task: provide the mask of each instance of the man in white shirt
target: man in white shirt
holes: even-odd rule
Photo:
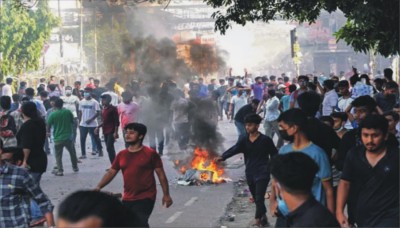
[[[279,109],[279,105],[280,103],[279,98],[276,97],[276,93],[275,90],[268,90],[268,94],[269,98],[268,99],[265,103],[265,121],[264,123],[265,135],[270,138],[273,139],[274,132],[278,137],[277,149],[278,148],[282,147],[283,143],[283,139],[281,137],[279,130],[279,125],[277,120],[279,117],[280,113]]]
[[[324,116],[328,116],[332,113],[336,106],[338,102],[338,96],[335,90],[334,89],[334,81],[332,80],[325,80],[323,83],[325,91],[324,98],[322,104],[322,115]]]
[[[71,111],[73,115],[74,119],[73,128],[73,139],[74,145],[76,141],[78,122],[78,117],[79,103],[79,99],[77,96],[73,95],[72,94],[72,87],[70,86],[66,86],[65,89],[65,96],[62,96],[61,99],[62,99],[64,103],[63,107]]]
[[[8,78],[6,79],[6,83],[2,88],[2,96],[9,96],[11,100],[12,96],[12,89],[11,85],[13,81],[13,79],[12,78]]]
[[[102,147],[100,139],[94,133],[95,128],[98,127],[97,117],[100,115],[100,106],[98,102],[94,99],[92,97],[91,93],[92,89],[87,87],[84,91],[84,99],[79,102],[79,110],[78,115],[80,122],[80,139],[82,155],[79,159],[86,159],[86,139],[88,132],[93,140],[94,139],[100,157],[103,157]],[[97,152],[93,151],[93,156]]]
[[[231,98],[229,110],[228,114],[230,115],[232,112],[233,110],[233,116],[235,116],[240,108],[247,104],[247,97],[244,95],[242,90],[239,90],[237,95],[236,95]]]
[[[346,112],[346,110],[351,104],[354,99],[351,96],[351,94],[349,90],[349,83],[347,80],[343,80],[338,83],[339,94],[342,96],[338,99],[337,110],[337,111],[342,112]],[[353,129],[352,125],[348,119],[344,127],[348,130],[349,130]]]

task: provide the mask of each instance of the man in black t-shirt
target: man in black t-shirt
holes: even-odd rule
[[[374,98],[375,98],[376,101],[378,106],[380,107],[383,112],[392,111],[396,104],[396,93],[398,93],[398,88],[399,88],[397,83],[393,81],[386,83],[385,87],[384,92],[377,93]]]
[[[268,161],[277,154],[277,150],[271,138],[261,134],[258,130],[262,118],[254,113],[253,114],[247,115],[245,119],[245,128],[247,132],[247,137],[240,138],[236,144],[225,152],[219,157],[215,158],[215,161],[224,161],[233,156],[240,153],[244,153],[246,179],[256,207],[255,218],[255,226],[267,225],[268,221],[266,215],[267,210],[265,204],[265,200],[264,198],[270,178],[268,167]]]
[[[384,116],[376,115],[368,115],[360,124],[362,145],[351,150],[347,155],[338,189],[336,216],[341,225],[346,225],[353,224],[359,227],[399,227],[399,148],[387,145],[388,133],[388,123]],[[347,202],[349,219],[344,214],[344,209]]]

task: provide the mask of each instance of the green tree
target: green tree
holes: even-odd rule
[[[387,56],[399,53],[400,49],[399,18],[399,0],[234,0],[205,0],[205,2],[215,8],[225,7],[216,11],[212,16],[216,19],[215,28],[223,34],[231,27],[231,21],[244,26],[247,22],[262,21],[266,22],[277,19],[294,20],[301,22],[314,22],[318,17],[321,11],[324,10],[330,13],[340,9],[347,18],[347,22],[335,35],[337,39],[341,39],[358,51],[364,52],[371,51]]]
[[[39,1],[36,9],[34,10],[21,7],[15,5],[15,1],[11,0],[6,0],[1,7],[0,12],[0,53],[2,53],[2,60],[0,63],[0,77],[2,78],[7,75],[12,74],[18,75],[25,71],[38,69],[44,44],[50,37],[51,30],[59,24],[59,20],[50,12],[48,5],[48,0],[43,0]]]

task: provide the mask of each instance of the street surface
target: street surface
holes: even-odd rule
[[[149,222],[151,227],[220,227],[220,219],[224,216],[227,205],[231,202],[234,195],[234,183],[244,176],[244,168],[242,155],[238,155],[228,160],[227,164],[226,175],[234,181],[232,182],[216,185],[190,186],[183,186],[177,185],[177,178],[181,175],[174,167],[172,156],[175,159],[177,155],[168,155],[168,151],[164,151],[165,155],[162,158],[166,174],[169,180],[170,189],[170,193],[174,203],[170,208],[164,208],[161,204],[162,194],[161,185],[157,185],[158,192],[157,201],[153,212]],[[56,208],[55,213],[56,217],[59,203],[68,195],[75,191],[83,189],[94,189],[106,170],[110,165],[106,150],[103,157],[99,157],[90,155],[92,149],[87,149],[88,158],[78,165],[80,170],[78,173],[73,173],[68,152],[64,150],[63,158],[64,172],[64,176],[60,177],[55,176],[50,172],[55,165],[55,159],[54,155],[48,156],[48,167],[47,171],[43,176],[41,183],[42,188],[49,197]],[[234,124],[225,120],[219,123],[219,129],[225,139],[224,144],[225,148],[228,148],[236,142],[237,136]],[[116,193],[122,193],[123,189],[122,175],[119,173],[113,181],[102,190]],[[124,145],[121,133],[119,138],[116,143],[116,151],[120,151]],[[77,142],[76,147],[78,158],[81,154],[79,142]],[[91,143],[89,135],[86,141],[86,147],[91,148]],[[249,216],[249,222],[254,216]],[[145,145],[148,141],[145,139]],[[79,134],[77,138],[79,140]]]

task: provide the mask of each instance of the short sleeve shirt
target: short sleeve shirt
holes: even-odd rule
[[[312,192],[316,200],[320,202],[321,204],[326,205],[326,199],[325,192],[322,186],[322,181],[326,181],[331,179],[331,167],[327,156],[323,149],[312,143],[310,145],[304,148],[300,151],[293,149],[293,144],[289,144],[284,146],[279,150],[279,154],[286,154],[292,152],[300,152],[305,154],[309,156],[316,162],[319,167],[319,170],[314,179],[312,190]]]
[[[54,110],[49,116],[47,121],[48,125],[55,127],[53,133],[54,137],[54,142],[58,142],[65,141],[72,139],[73,129],[73,116],[71,111],[67,109],[63,108],[59,110]]]
[[[64,103],[63,107],[71,111],[75,119],[77,117],[76,104],[79,104],[79,100],[80,101],[78,97],[74,95],[70,95],[72,96],[65,96],[61,97]]]
[[[79,111],[83,112],[82,113],[81,122],[80,121],[80,126],[85,127],[97,127],[98,125],[97,119],[94,120],[87,124],[86,121],[91,118],[95,115],[95,113],[100,111],[100,107],[98,102],[96,100],[92,99],[88,100],[84,99],[79,102]]]
[[[120,103],[118,106],[118,113],[120,116],[121,122],[120,120],[122,129],[126,128],[125,127],[128,123],[132,123],[136,121],[139,111],[139,107],[137,103],[133,102],[129,103],[130,104]]]
[[[156,190],[156,184],[154,175],[155,169],[163,167],[161,159],[159,155],[152,149],[146,146],[143,146],[143,149],[137,152],[130,152],[126,149],[120,152],[116,157],[113,163],[111,168],[118,171],[121,170],[123,175],[124,187],[123,201],[132,201],[144,199],[148,199],[155,200],[157,191]]]

